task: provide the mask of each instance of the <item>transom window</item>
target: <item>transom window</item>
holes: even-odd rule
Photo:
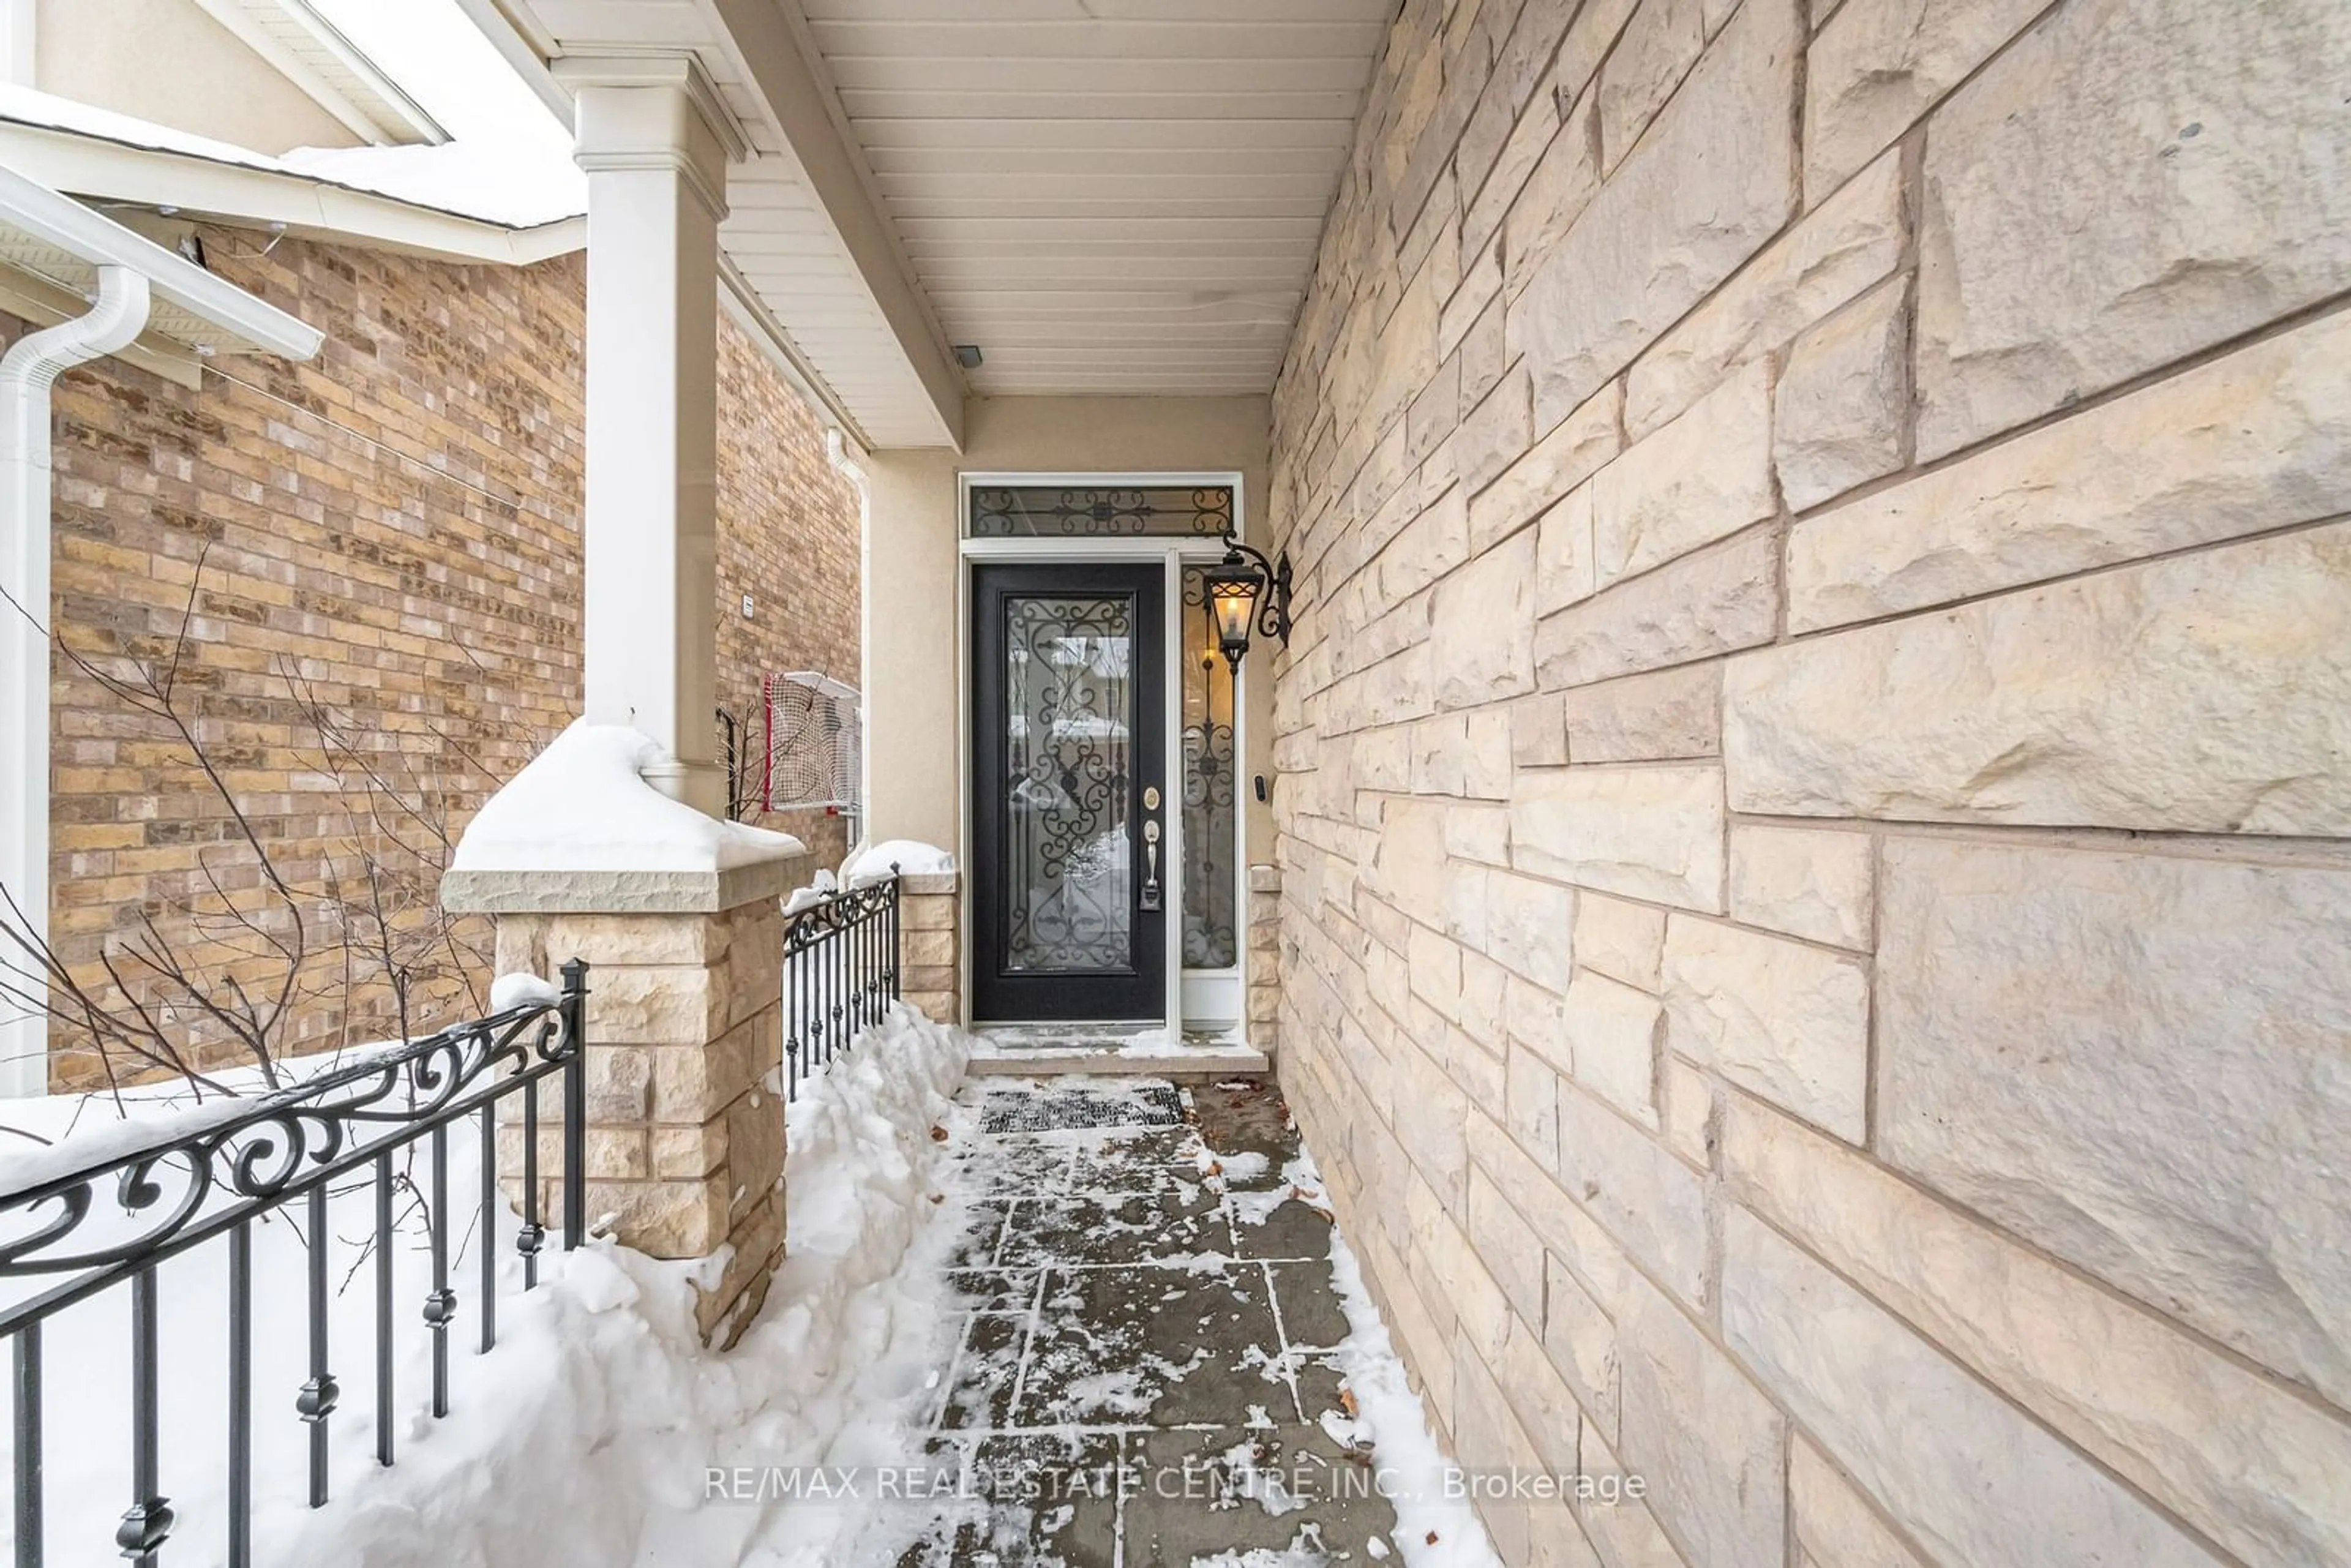
[[[1154,487],[1034,485],[977,486],[970,493],[969,537],[977,538],[1006,538],[1220,537],[1229,529],[1234,511],[1231,486],[1191,486]]]

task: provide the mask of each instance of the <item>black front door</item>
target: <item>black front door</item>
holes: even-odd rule
[[[1162,1019],[1165,1013],[1165,908],[1171,903],[1163,772],[1165,712],[1163,569],[1156,565],[989,566],[975,570],[974,1018],[980,1021]]]

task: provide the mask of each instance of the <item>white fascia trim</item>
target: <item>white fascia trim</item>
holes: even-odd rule
[[[379,145],[445,143],[451,139],[447,131],[305,0],[195,0],[198,5],[283,77],[362,141]],[[356,94],[337,84],[272,30],[266,17],[277,19],[307,37],[348,75]]]
[[[278,225],[302,238],[355,240],[431,259],[524,266],[584,249],[587,239],[584,215],[519,230],[301,174],[254,168],[21,123],[0,121],[0,165],[18,170],[49,186],[94,198],[162,208],[235,225]]]
[[[818,413],[863,460],[874,449],[872,441],[820,372],[808,361],[772,310],[722,247],[719,257],[721,305]],[[526,0],[457,0],[457,4],[543,102],[568,124],[576,119],[571,87],[565,80],[561,44],[533,16]],[[952,444],[960,447],[960,400],[956,401],[956,423],[943,425]],[[748,141],[730,106],[726,117]],[[580,72],[592,68],[584,64],[568,68]],[[706,70],[695,73],[707,83]]]
[[[0,221],[99,267],[120,267],[145,277],[154,296],[232,333],[256,350],[296,359],[308,359],[319,350],[322,332],[76,201],[7,167],[0,165]]]
[[[569,125],[574,122],[574,99],[569,90],[557,79],[549,63],[561,53],[558,40],[529,15],[528,5],[518,0],[455,0],[458,5],[522,79],[562,123]]]
[[[719,298],[723,311],[750,338],[759,351],[847,448],[846,457],[859,465],[870,460],[872,444],[853,417],[813,367],[808,364],[765,302],[722,250],[719,258],[720,283]]]

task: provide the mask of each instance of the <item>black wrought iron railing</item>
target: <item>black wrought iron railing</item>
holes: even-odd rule
[[[122,1355],[93,1312],[128,1295],[128,1507],[112,1533],[116,1550],[132,1563],[156,1564],[179,1521],[167,1460],[187,1483],[225,1451],[225,1485],[186,1521],[220,1532],[200,1556],[244,1568],[253,1561],[256,1430],[306,1474],[308,1506],[329,1500],[330,1419],[341,1402],[338,1346],[371,1316],[374,1460],[391,1466],[402,1407],[394,1384],[403,1329],[429,1336],[429,1412],[437,1419],[452,1409],[450,1337],[464,1311],[451,1260],[471,1246],[479,1270],[473,1311],[481,1354],[496,1346],[500,1272],[535,1289],[551,1194],[542,1188],[542,1164],[559,1167],[562,1246],[576,1249],[584,1233],[585,963],[566,964],[559,999],[515,1006],[251,1100],[212,1101],[183,1117],[188,1127],[0,1196],[0,1333],[11,1345],[14,1563],[38,1568],[48,1542],[104,1524],[78,1518],[46,1519],[46,1480],[81,1455],[49,1451],[45,1330],[71,1328],[72,1341],[56,1347],[75,1405],[88,1401]],[[256,1236],[265,1253],[263,1315],[290,1320],[264,1329],[264,1357],[303,1377],[283,1413],[308,1431],[260,1427],[256,1403]],[[207,1366],[172,1368],[173,1441],[164,1444],[164,1350],[207,1364],[212,1348],[187,1343],[198,1321],[220,1322],[225,1387]],[[462,1210],[452,1198],[453,1139],[471,1122],[478,1134],[477,1192]],[[164,1265],[198,1279],[225,1254],[225,1300],[166,1299]],[[304,1299],[298,1328],[271,1281],[298,1247]],[[394,1291],[399,1273],[428,1287],[403,1315]],[[372,1313],[344,1289],[372,1265]],[[555,1077],[561,1095],[552,1118],[541,1115],[541,1085]],[[559,1147],[542,1159],[550,1119],[559,1126]],[[78,1409],[73,1430],[87,1432],[90,1414]]]
[[[880,1022],[900,992],[900,878],[894,863],[887,879],[844,888],[820,896],[787,915],[784,977],[786,1099],[796,1098],[800,1082],[850,1048],[862,1030]]]

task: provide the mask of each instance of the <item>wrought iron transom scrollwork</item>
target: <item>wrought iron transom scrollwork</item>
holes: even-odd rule
[[[977,487],[971,493],[970,536],[975,538],[1174,536],[1218,538],[1231,528],[1234,493],[1229,486],[1080,488],[1041,486]]]
[[[478,1103],[491,1092],[498,1066],[511,1063],[516,1078],[551,1073],[576,1048],[553,1005],[530,1004],[455,1027],[264,1097],[224,1103],[232,1109],[223,1120],[197,1113],[198,1128],[0,1197],[0,1276],[94,1270],[164,1254],[185,1243],[229,1228],[383,1147],[413,1139],[420,1126]]]
[[[1008,778],[1005,797],[1008,846],[1006,959],[1008,968],[1035,971],[1096,972],[1123,967],[1132,961],[1130,805],[1133,766],[1129,728],[1134,714],[1134,606],[1125,596],[1010,596],[1007,603]]]

